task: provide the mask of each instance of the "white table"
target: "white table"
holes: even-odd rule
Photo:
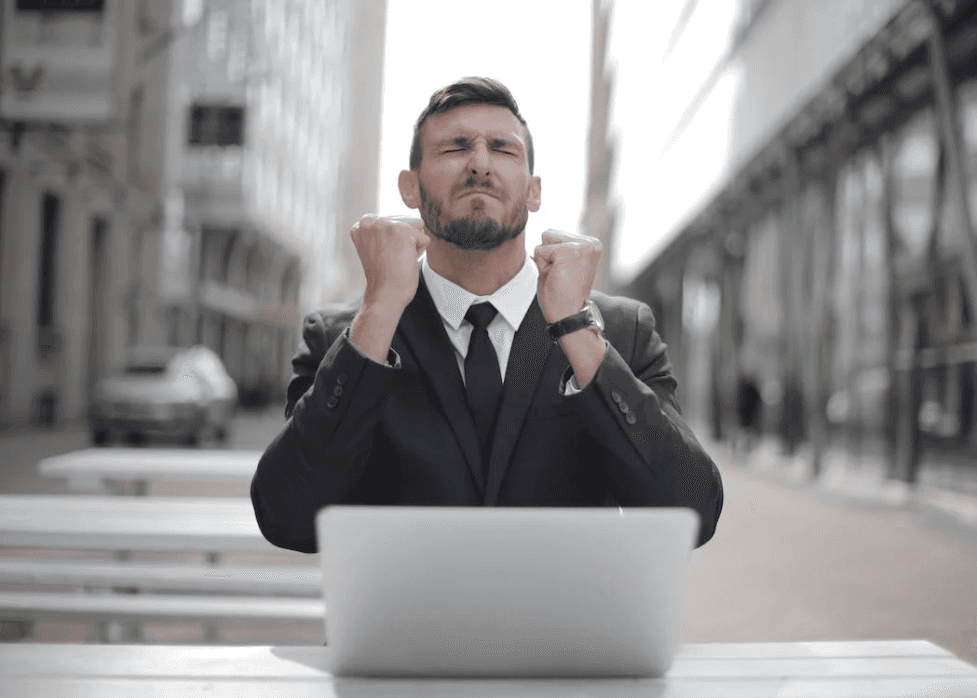
[[[224,450],[161,448],[90,448],[44,459],[37,465],[41,476],[65,478],[72,490],[125,492],[125,483],[134,483],[134,494],[145,494],[147,481],[200,481],[217,482],[249,480],[253,476],[262,452],[257,450]]]
[[[896,641],[779,643],[692,644],[679,647],[672,669],[661,679],[375,679],[332,677],[327,670],[327,647],[86,645],[28,644],[0,645],[0,696],[99,696],[103,698],[157,696],[196,696],[245,698],[252,696],[391,698],[401,696],[444,698],[448,696],[587,697],[726,698],[818,697],[977,696],[977,669],[926,640]]]
[[[71,495],[0,495],[0,546],[7,547],[115,550],[147,550],[161,552],[283,553],[298,555],[272,545],[265,540],[258,527],[250,500],[243,498],[114,497]]]

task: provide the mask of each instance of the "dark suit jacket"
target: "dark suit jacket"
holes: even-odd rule
[[[504,391],[487,478],[483,481],[478,442],[452,345],[422,277],[416,295],[401,317],[388,357],[391,368],[368,359],[348,340],[348,328],[359,306],[359,301],[309,314],[304,320],[304,342],[293,359],[294,375],[287,390],[286,425],[262,455],[250,488],[258,525],[267,539],[278,546],[306,552],[315,552],[314,515],[323,506],[339,503],[460,506],[689,506],[700,515],[699,545],[711,538],[724,501],[720,473],[680,415],[668,358],[648,305],[629,299],[591,293],[605,321],[606,355],[593,381],[577,394],[564,398],[563,389],[572,374],[566,354],[549,338],[538,300],[534,300],[514,338],[504,381]]]

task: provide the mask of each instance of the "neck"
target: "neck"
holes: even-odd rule
[[[525,232],[491,251],[470,251],[460,250],[441,240],[432,237],[431,243],[427,249],[427,261],[433,270],[471,293],[480,296],[490,295],[510,281],[521,269],[525,262]]]

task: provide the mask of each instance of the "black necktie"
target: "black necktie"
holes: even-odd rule
[[[487,327],[497,313],[492,303],[484,302],[471,305],[465,317],[473,326],[467,354],[464,362],[467,400],[474,419],[481,448],[483,474],[487,475],[488,465],[495,422],[503,389],[500,369],[497,356],[488,334]]]

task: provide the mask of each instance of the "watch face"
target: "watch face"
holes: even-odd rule
[[[601,314],[596,304],[592,301],[588,301],[587,305],[591,312],[593,318],[602,333],[604,329],[604,322]]]

